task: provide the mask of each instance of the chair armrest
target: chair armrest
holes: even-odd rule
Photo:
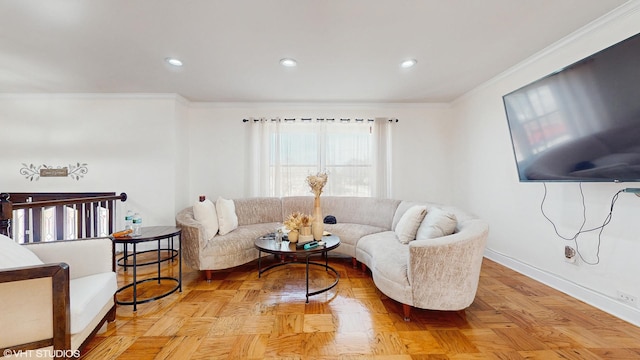
[[[102,238],[94,238],[60,241],[35,243],[23,245],[33,252],[45,263],[55,263],[64,262],[68,264],[70,268],[70,275],[71,279],[102,273],[114,271],[114,245],[110,237],[104,237]]]
[[[417,240],[410,242],[409,259],[408,267],[414,302],[416,307],[438,310],[460,310],[469,306],[475,297],[479,280],[480,271],[488,234],[488,224],[480,219],[466,220],[459,232],[439,238],[426,240]]]
[[[2,307],[0,314],[0,323],[4,325],[0,327],[0,351],[11,350],[17,351],[22,350],[37,349],[53,345],[54,350],[66,350],[71,349],[70,331],[70,317],[69,266],[63,262],[59,264],[49,264],[0,270],[0,303]]]

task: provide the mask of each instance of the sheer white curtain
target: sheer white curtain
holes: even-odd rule
[[[257,120],[259,121],[250,120],[248,127],[249,157],[249,188],[248,190],[249,196],[272,196],[270,189],[271,185],[270,172],[271,138],[275,136],[278,132],[280,122],[264,120]],[[276,150],[280,147],[275,147]]]
[[[307,175],[326,170],[329,174],[329,181],[323,193],[327,195],[389,197],[391,185],[390,178],[391,160],[391,124],[385,119],[376,119],[376,121],[319,121],[315,120],[276,121],[264,120],[249,122],[249,196],[279,196],[311,195],[305,181]]]
[[[374,164],[374,177],[375,183],[373,191],[373,197],[388,198],[392,196],[391,192],[392,186],[392,122],[385,118],[376,118],[373,128],[374,142],[374,148],[373,152],[375,157]]]

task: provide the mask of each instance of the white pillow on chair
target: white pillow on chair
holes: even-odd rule
[[[224,235],[234,230],[238,227],[238,220],[237,216],[235,212],[235,205],[233,200],[225,199],[218,197],[216,204],[216,209],[218,218],[219,230],[219,235]]]
[[[4,235],[0,235],[0,269],[4,269],[29,266],[40,265],[44,264],[35,254],[25,247],[17,243],[12,239]]]

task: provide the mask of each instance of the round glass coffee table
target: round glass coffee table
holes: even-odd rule
[[[266,235],[255,240],[255,247],[259,250],[258,265],[258,276],[260,277],[265,272],[276,267],[292,264],[306,264],[306,303],[310,302],[308,297],[328,291],[336,286],[339,280],[339,274],[335,269],[328,265],[328,252],[336,248],[340,245],[340,240],[338,236],[331,235],[323,237],[324,245],[319,246],[312,249],[306,250],[303,248],[297,248],[295,243],[289,243],[288,241],[276,242],[273,237]],[[310,265],[325,267],[327,272],[331,272],[335,277],[335,281],[329,286],[319,290],[309,292],[309,269]],[[262,269],[262,252],[273,254],[284,259],[289,257],[293,257],[294,261],[286,261],[270,265]],[[310,261],[310,257],[314,255],[319,255],[324,259],[324,263]],[[305,258],[305,261],[297,260],[299,258]]]

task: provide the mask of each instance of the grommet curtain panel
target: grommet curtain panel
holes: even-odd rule
[[[310,190],[305,181],[307,175],[326,170],[329,174],[329,181],[322,194],[333,196],[366,196],[386,198],[391,197],[391,134],[392,122],[385,118],[378,118],[374,120],[346,120],[325,121],[321,119],[263,119],[247,121],[247,135],[249,146],[249,179],[247,192],[251,196],[301,196],[310,195]]]

